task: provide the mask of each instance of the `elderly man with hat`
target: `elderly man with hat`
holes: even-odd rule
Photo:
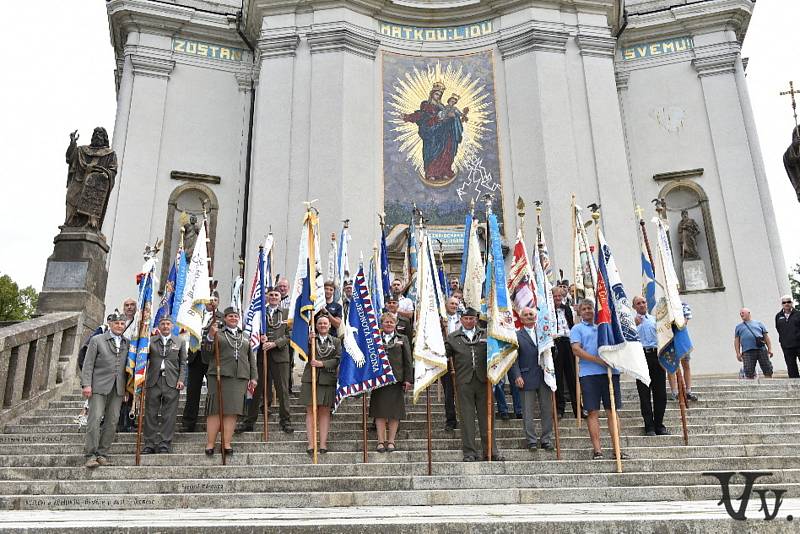
[[[127,379],[125,369],[129,344],[128,340],[122,335],[127,325],[127,318],[116,310],[108,318],[109,330],[103,334],[94,336],[89,342],[81,374],[82,395],[89,400],[89,411],[84,451],[86,459],[85,467],[92,468],[108,464],[108,454],[115,437],[117,421],[121,406],[126,395],[126,387]]]
[[[163,315],[158,324],[158,334],[151,337],[149,357],[146,379],[144,434],[145,445],[142,454],[170,453],[173,438],[180,392],[184,387],[187,371],[187,349],[186,342],[173,334],[173,323],[170,315]]]
[[[486,389],[487,371],[487,342],[485,330],[477,326],[478,312],[470,306],[462,315],[460,328],[448,335],[445,343],[446,355],[452,362],[455,371],[459,402],[459,418],[461,422],[463,461],[468,462],[488,459],[488,433],[487,418],[493,415],[493,410],[487,411],[487,393]],[[476,415],[481,437],[482,455],[475,446],[475,421]],[[503,461],[492,436],[492,461]]]
[[[222,432],[221,446],[229,456],[233,452],[231,441],[235,427],[237,417],[244,414],[245,397],[247,392],[254,393],[257,383],[257,366],[254,352],[251,349],[249,340],[238,326],[240,317],[239,311],[233,307],[227,307],[224,312],[224,325],[219,325],[214,321],[210,326],[202,347],[202,359],[208,365],[207,378],[208,383],[206,404],[207,424],[207,444],[205,452],[209,457],[214,453],[217,432]],[[217,385],[221,381],[222,410],[220,410]],[[219,373],[217,369],[215,350],[219,349]]]

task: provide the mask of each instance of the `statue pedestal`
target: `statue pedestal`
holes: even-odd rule
[[[705,268],[705,263],[701,260],[684,260],[682,263],[682,267],[684,279],[684,288],[687,290],[702,290],[708,288],[708,281]]]
[[[102,234],[84,229],[61,226],[61,231],[54,239],[54,252],[48,259],[42,291],[38,298],[37,312],[41,314],[55,312],[71,311],[84,313],[84,326],[92,329],[104,322],[104,301],[107,279],[106,258],[109,247]]]

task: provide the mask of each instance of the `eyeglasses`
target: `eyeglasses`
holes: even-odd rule
[[[792,301],[782,301],[782,304],[792,304]]]

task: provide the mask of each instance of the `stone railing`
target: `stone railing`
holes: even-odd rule
[[[77,354],[84,337],[82,314],[78,312],[59,312],[46,314],[27,321],[0,328],[0,427],[40,402],[57,395],[64,387],[71,387],[74,378]]]

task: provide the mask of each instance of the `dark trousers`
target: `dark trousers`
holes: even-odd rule
[[[155,450],[163,448],[170,450],[173,439],[180,391],[168,385],[163,375],[158,378],[156,383],[146,389],[145,402],[144,436],[145,446]]]
[[[645,354],[651,381],[649,386],[644,385],[640,380],[636,381],[640,402],[640,408],[646,431],[658,431],[664,429],[663,421],[666,405],[666,372],[658,361],[657,350],[653,348],[645,348]]]
[[[755,377],[756,363],[760,365],[762,371],[765,377],[771,377],[773,373],[773,367],[768,353],[766,348],[745,351],[742,353],[743,363],[746,378],[751,379]]]
[[[199,407],[202,389],[202,383],[208,369],[208,365],[204,364],[198,352],[193,360],[188,365],[188,383],[186,387],[186,399],[183,414],[182,426],[184,431],[193,432],[198,418]]]
[[[457,426],[457,421],[454,390],[452,379],[452,375],[448,372],[440,378],[440,380],[444,390],[445,404],[446,426],[455,427]]]
[[[506,400],[504,383],[501,382],[494,386],[493,391],[498,413],[502,415],[504,414],[508,415],[508,405]],[[512,398],[513,407],[515,415],[522,415],[523,410],[522,405],[522,401],[520,391],[512,381],[509,381],[509,385]]]
[[[564,414],[566,403],[565,391],[568,391],[574,417],[577,417],[577,400],[575,366],[575,360],[568,337],[557,337],[555,340],[554,364],[557,384],[556,397],[557,412],[560,416]]]
[[[276,363],[272,358],[268,358],[267,395],[268,406],[273,405],[273,397],[272,393],[274,384],[279,404],[279,424],[282,426],[290,424],[289,397],[289,391],[290,363]],[[263,366],[263,354],[260,349],[256,355],[259,379],[253,398],[248,406],[246,416],[243,421],[245,425],[250,426],[254,425],[258,418],[259,414],[263,412],[263,384],[265,384]]]
[[[800,378],[800,372],[798,369],[798,360],[800,357],[800,347],[782,347],[787,368],[789,378]]]
[[[136,419],[131,417],[130,416],[131,407],[132,403],[132,399],[130,399],[121,403],[117,425],[117,432],[132,432],[136,425]]]

